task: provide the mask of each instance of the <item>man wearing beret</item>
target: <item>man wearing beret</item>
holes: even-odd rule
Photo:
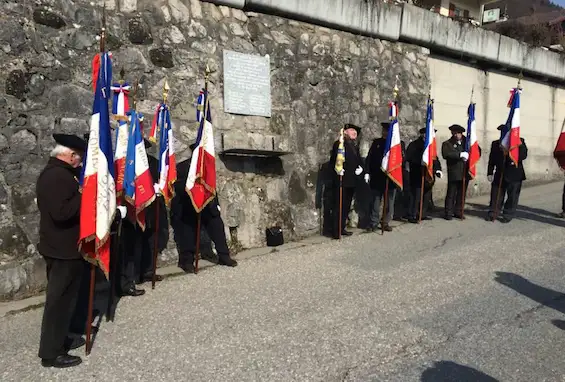
[[[389,122],[381,122],[382,132],[381,137],[374,140],[365,161],[366,165],[366,171],[365,180],[370,186],[372,193],[372,199],[370,205],[370,223],[367,231],[373,231],[377,229],[380,219],[380,213],[382,200],[385,194],[386,188],[387,175],[383,171],[381,167],[390,126]],[[397,185],[393,182],[389,182],[388,200],[386,201],[387,209],[383,218],[382,225],[383,230],[388,231],[392,231],[390,224],[394,214],[395,196],[399,189]],[[405,143],[401,140],[401,146],[403,162],[402,165],[404,169],[405,149]]]
[[[448,175],[448,183],[447,192],[445,200],[445,214],[444,219],[451,220],[455,217],[459,219],[463,219],[462,211],[463,205],[463,198],[466,192],[470,177],[468,173],[468,168],[467,163],[469,155],[466,151],[466,137],[462,134],[466,131],[462,126],[455,124],[448,127],[453,136],[442,144],[442,157],[447,161]],[[464,190],[463,183],[464,176],[466,180]],[[480,146],[478,151],[481,152]]]
[[[507,223],[513,219],[518,203],[522,183],[526,178],[523,166],[523,161],[527,158],[528,150],[524,139],[521,137],[521,144],[518,149],[519,155],[517,166],[514,163],[503,151],[500,145],[500,140],[492,141],[488,164],[487,174],[488,180],[492,183],[491,188],[491,196],[489,206],[489,211],[486,220],[490,222],[494,220],[495,207],[497,199],[499,203],[498,208],[499,213],[504,205],[503,216],[500,222]],[[506,125],[499,125],[498,130],[502,130]],[[501,185],[500,190],[500,196],[498,193],[499,185]]]
[[[36,188],[37,201],[40,217],[38,251],[46,260],[47,282],[46,302],[43,315],[39,353],[43,366],[60,368],[75,366],[81,363],[81,358],[69,355],[70,345],[68,336],[72,318],[76,308],[84,267],[84,260],[78,249],[81,197],[77,175],[86,149],[86,141],[74,135],[54,134],[56,145],[51,152],[49,161],[38,177]]]
[[[408,163],[410,175],[409,180],[411,199],[409,214],[409,223],[417,223],[419,215],[422,186],[422,175],[427,171],[422,164],[422,159],[425,149],[425,139],[426,127],[419,130],[420,136],[408,145],[406,155],[406,160]],[[421,220],[428,220],[432,219],[427,214],[429,202],[431,201],[431,194],[433,186],[435,182],[435,178],[441,178],[443,175],[440,161],[436,158],[433,163],[434,178],[430,179],[424,175],[424,189],[422,211],[422,215]]]
[[[352,124],[346,124],[344,127],[344,138],[345,160],[341,174],[338,174],[333,171],[334,176],[333,180],[334,198],[334,207],[332,211],[333,231],[334,238],[338,239],[342,236],[349,236],[353,234],[345,229],[356,187],[361,179],[363,174],[362,161],[357,141],[361,128]],[[336,162],[339,140],[336,140],[331,151],[330,162],[330,168],[334,170]],[[342,196],[341,205],[342,209],[341,218],[341,234],[339,230],[340,182],[340,175],[342,176]]]

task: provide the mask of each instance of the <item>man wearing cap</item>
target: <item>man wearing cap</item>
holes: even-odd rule
[[[408,145],[406,155],[406,161],[408,162],[410,175],[409,180],[411,199],[408,222],[417,224],[420,210],[420,204],[422,188],[422,175],[424,175],[424,190],[422,208],[422,215],[421,220],[428,220],[432,219],[427,214],[429,202],[431,201],[431,193],[436,177],[440,179],[443,175],[440,161],[436,158],[433,163],[434,178],[430,179],[424,174],[427,172],[422,165],[422,159],[425,149],[425,139],[426,127],[419,130],[420,136]]]
[[[196,246],[197,222],[197,215],[191,200],[185,189],[186,182],[190,166],[191,158],[177,163],[177,175],[178,179],[175,185],[175,195],[171,203],[170,216],[171,214],[171,225],[174,231],[174,236],[179,256],[178,265],[185,273],[194,273],[194,258]],[[201,222],[211,240],[214,244],[218,257],[217,264],[232,267],[237,266],[237,261],[231,258],[226,238],[224,222],[221,217],[219,204],[217,196],[201,211]],[[189,148],[194,152],[196,145],[192,144]],[[201,239],[201,245],[199,249],[203,248]]]
[[[521,144],[518,149],[519,155],[517,167],[509,156],[505,155],[500,145],[500,140],[492,141],[488,164],[487,175],[488,180],[492,183],[491,188],[491,194],[489,206],[489,210],[486,221],[494,221],[495,207],[497,199],[499,203],[498,208],[499,213],[504,205],[503,216],[500,220],[504,223],[508,223],[513,219],[518,203],[522,183],[526,178],[523,166],[523,161],[527,158],[528,150],[524,139],[521,137]],[[498,130],[502,130],[506,125],[499,125]],[[500,194],[498,194],[500,184]]]
[[[86,148],[86,142],[76,135],[53,134],[57,146],[51,152],[49,161],[38,177],[36,188],[37,201],[40,217],[38,251],[45,258],[48,281],[45,306],[43,314],[39,352],[43,367],[59,367],[57,368],[76,366],[82,362],[81,358],[67,354],[70,347],[68,336],[72,318],[76,308],[84,267],[84,260],[78,249],[81,199],[77,170],[81,165]]]
[[[338,239],[342,236],[349,236],[353,234],[345,229],[357,183],[361,180],[363,175],[362,160],[357,142],[358,136],[360,133],[361,128],[352,124],[346,124],[344,127],[344,138],[345,160],[341,174],[337,174],[333,170],[334,207],[332,210],[333,232],[334,238]],[[336,140],[331,151],[330,162],[330,168],[334,170],[336,162],[339,140]],[[341,201],[341,234],[339,231],[339,213],[340,203]],[[340,200],[340,187],[342,187],[342,199]],[[341,185],[340,182],[340,175],[341,177]]]
[[[372,199],[370,205],[370,223],[367,231],[373,231],[377,229],[379,224],[381,205],[386,189],[387,176],[381,167],[390,126],[390,122],[381,122],[382,132],[381,137],[374,140],[365,161],[366,165],[366,173],[364,177],[366,182],[369,183],[372,193]],[[382,224],[382,228],[386,231],[392,231],[390,224],[394,214],[394,206],[396,194],[399,189],[397,185],[393,182],[389,182],[388,199],[386,202],[387,208]],[[404,167],[405,151],[405,143],[401,140],[401,147],[403,162],[402,166]]]
[[[442,157],[447,161],[448,175],[448,183],[447,192],[445,200],[445,214],[444,219],[451,220],[455,217],[459,219],[463,219],[462,210],[463,197],[466,192],[469,183],[470,177],[467,170],[467,163],[469,155],[466,151],[466,137],[462,134],[466,131],[462,126],[455,124],[448,127],[452,134],[451,138],[442,143]],[[463,187],[463,181],[464,177],[466,178],[465,189]],[[478,151],[481,152],[480,146]]]

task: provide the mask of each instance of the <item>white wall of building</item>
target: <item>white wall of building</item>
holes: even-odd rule
[[[504,74],[481,70],[439,57],[430,57],[428,60],[431,78],[432,97],[435,101],[435,122],[439,145],[450,137],[449,126],[456,123],[467,128],[467,108],[470,102],[471,92],[474,85],[474,101],[476,105],[476,119],[479,142],[483,152],[483,156],[478,167],[478,176],[470,190],[485,191],[491,186],[486,179],[488,158],[491,141],[499,139],[498,125],[505,123],[509,112],[507,105],[511,89],[517,85],[517,77]],[[565,89],[552,86],[551,84],[522,80],[523,90],[521,100],[521,135],[525,140],[529,150],[528,158],[524,163],[528,181],[545,181],[561,177],[561,171],[553,159],[552,154],[558,137],[565,122]],[[442,195],[445,184],[445,179],[437,184],[442,190],[434,194],[438,196]],[[443,166],[445,161],[441,158]]]

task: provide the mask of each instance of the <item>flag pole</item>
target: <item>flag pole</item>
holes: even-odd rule
[[[385,190],[383,207],[383,211],[381,221],[381,234],[384,235],[385,221],[387,213],[387,204],[389,189],[390,178],[387,173],[387,176]],[[399,78],[397,74],[394,88],[393,93],[393,97],[396,109],[396,116],[390,116],[390,121],[394,120],[394,118],[398,118],[399,111],[397,103],[398,93],[399,89],[398,88],[398,82]],[[389,126],[388,134],[392,133]]]
[[[91,337],[92,331],[93,309],[94,296],[95,286],[95,278],[96,274],[95,267],[94,263],[91,263],[90,276],[89,294],[88,309],[86,331],[86,337],[85,352],[87,357],[90,354],[92,345]],[[100,53],[101,57],[105,52],[106,24],[106,11],[105,4],[104,2],[102,14],[102,18],[100,34]],[[95,89],[96,91],[96,84],[94,84]]]
[[[200,253],[201,225],[201,212],[197,212],[197,220],[196,241],[196,245],[194,257],[195,261],[194,271],[196,275],[198,272],[198,266]],[[207,121],[208,106],[209,102],[208,88],[209,76],[211,71],[207,64],[205,71],[205,82],[204,86],[205,94],[205,101],[204,108],[202,116],[203,124]],[[204,168],[203,164],[204,154],[200,158],[201,161],[200,166],[201,170]],[[194,155],[194,153],[191,154]]]
[[[160,188],[156,195],[155,204],[156,202],[155,211],[155,218],[154,243],[153,254],[152,285],[152,289],[155,289],[157,273],[157,266],[159,241],[160,201],[161,192]],[[162,160],[160,150],[161,136],[163,132],[160,126],[160,121],[157,121],[156,129],[156,140],[158,161],[159,165],[158,166],[157,183],[160,183],[160,176],[159,169],[160,169]],[[163,87],[163,105],[162,116],[163,124],[166,123],[165,118],[165,108],[170,88],[166,78]],[[159,113],[158,117],[162,115]]]
[[[462,198],[461,207],[461,219],[464,219],[464,213],[466,197],[466,186],[467,176],[470,170],[470,167],[469,158],[467,158],[467,161],[464,167],[464,169],[462,183],[461,200]],[[474,85],[473,83],[472,90],[470,99],[470,103],[473,103],[474,91]],[[469,135],[471,131],[467,131],[466,144],[466,149],[467,149],[470,137]],[[469,154],[469,151],[466,152]]]
[[[343,175],[339,175],[339,215],[338,230],[339,230],[338,237],[340,241],[342,238],[342,232],[343,226],[342,228],[343,208]]]
[[[419,209],[419,216],[418,223],[421,223],[422,219],[423,209],[424,188],[425,177],[425,173],[422,173],[421,182],[420,202]]]

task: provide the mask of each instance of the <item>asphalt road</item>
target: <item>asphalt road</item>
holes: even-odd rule
[[[0,318],[0,381],[165,381],[561,381],[565,380],[565,338],[564,221],[554,216],[560,211],[562,183],[523,190],[518,218],[508,224],[485,222],[479,212],[469,211],[465,221],[436,219],[421,225],[403,225],[383,237],[380,233],[362,234],[345,239],[244,260],[234,269],[214,267],[196,276],[190,275],[165,280],[144,297],[123,299],[118,308],[116,322],[103,322],[92,353],[80,367],[66,370],[43,369],[37,356],[41,309]],[[481,197],[471,203],[486,203]]]

